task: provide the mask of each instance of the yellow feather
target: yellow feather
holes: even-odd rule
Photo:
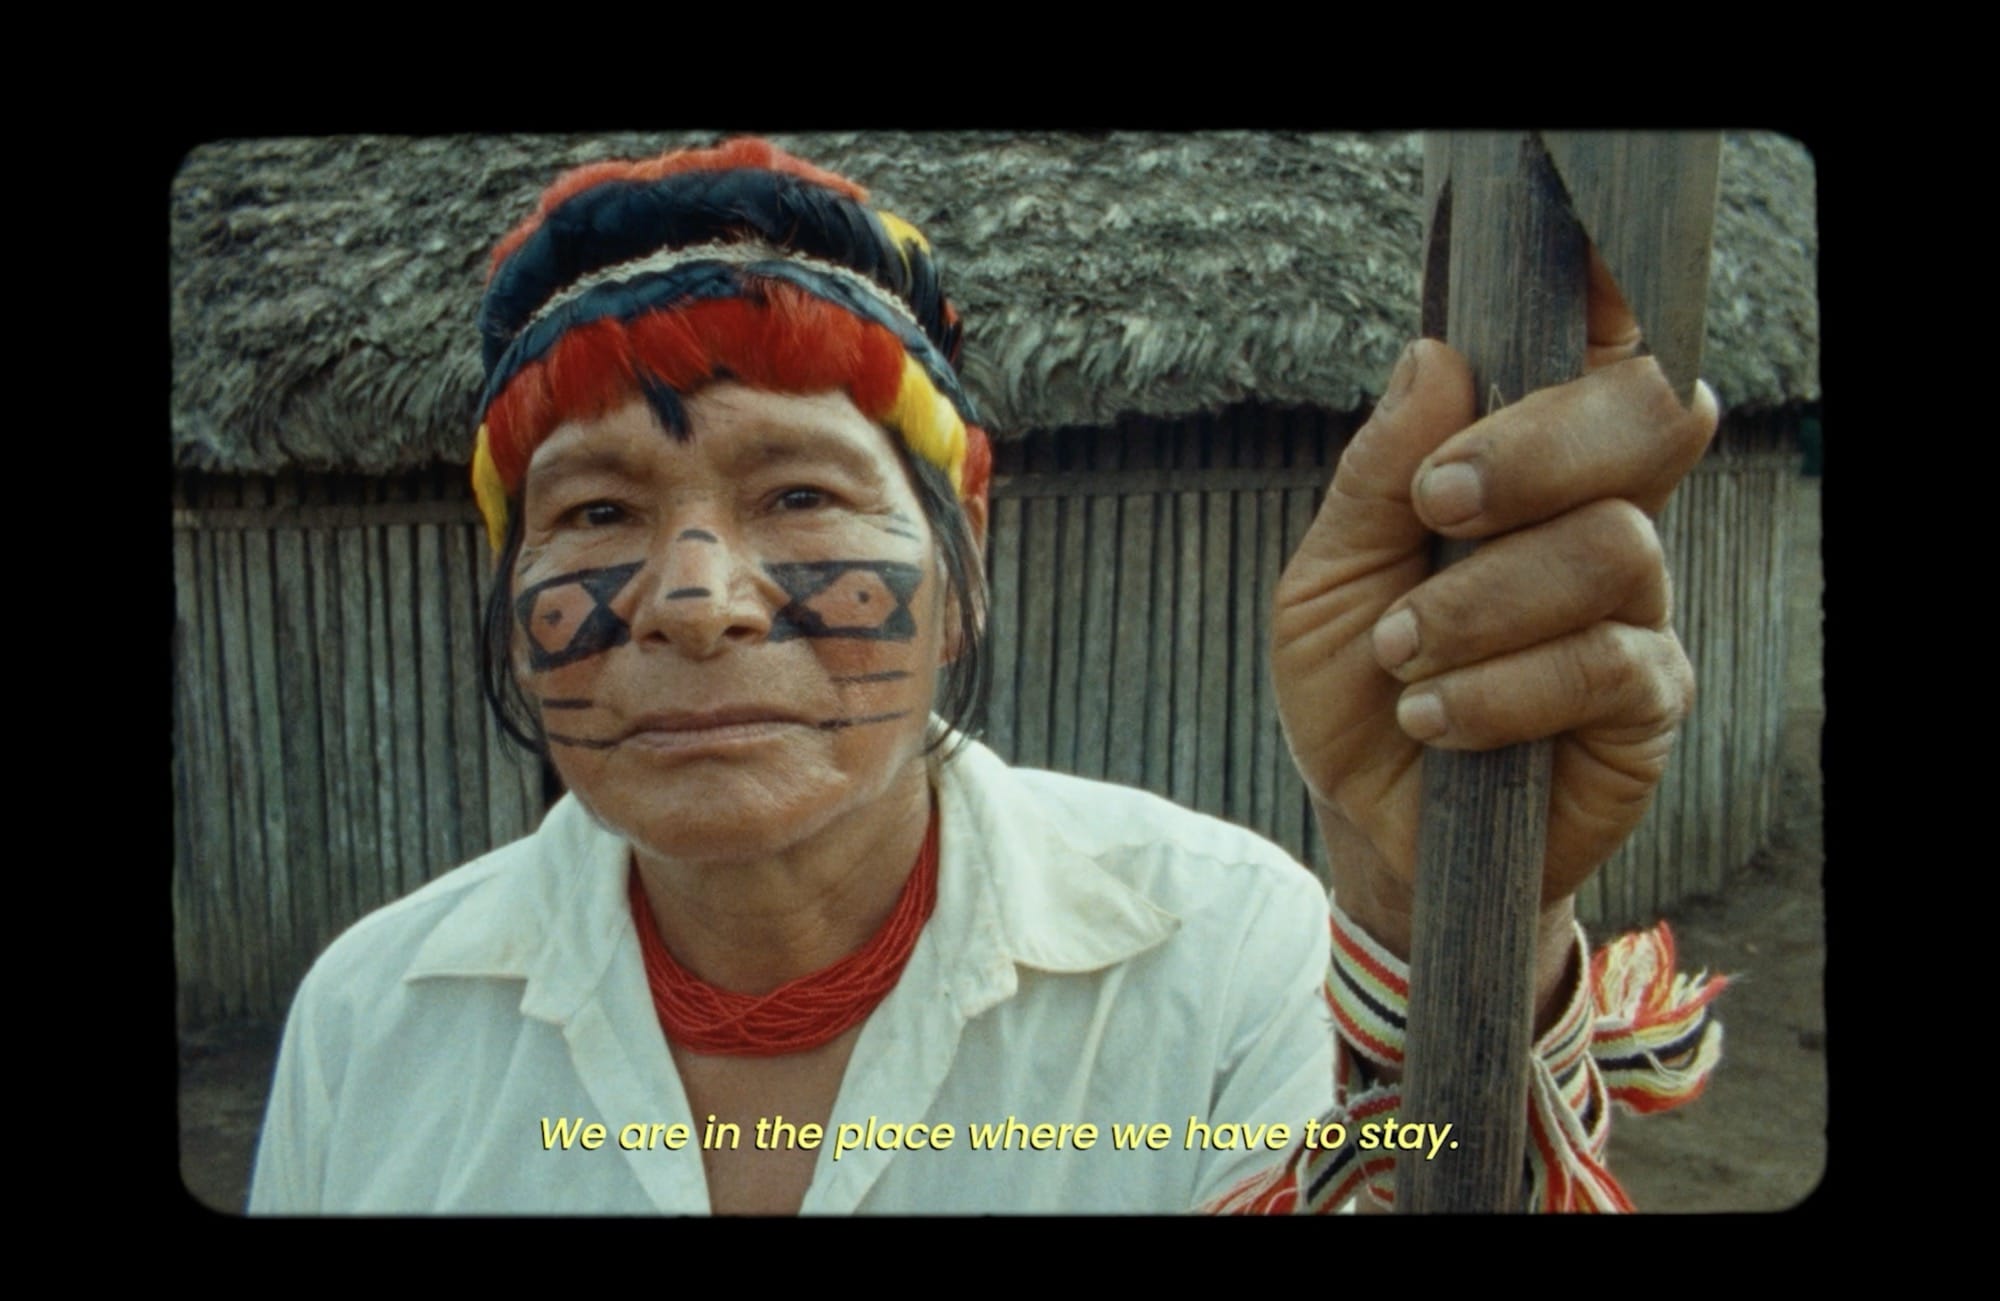
[[[905,356],[902,380],[887,422],[900,433],[913,454],[944,471],[955,493],[961,489],[967,438],[963,422],[950,402],[937,392],[928,375],[916,361]]]
[[[507,520],[507,495],[490,453],[487,427],[483,423],[478,430],[471,468],[472,484],[476,502],[484,518],[490,545],[496,559],[504,544]]]
[[[877,209],[876,213],[898,244],[913,243],[928,254],[930,246],[925,236],[914,226],[891,213]]]

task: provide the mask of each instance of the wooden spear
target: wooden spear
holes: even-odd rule
[[[1423,334],[1443,338],[1469,359],[1483,415],[1538,388],[1576,379],[1584,370],[1589,247],[1593,240],[1641,325],[1645,340],[1685,404],[1698,374],[1720,143],[1716,134],[1443,133],[1427,137]],[[1550,742],[1479,754],[1426,750],[1401,1119],[1453,1124],[1454,1150],[1428,1162],[1406,1156],[1397,1164],[1396,1205],[1401,1212],[1521,1210],[1531,1047],[1537,923],[1549,796]],[[1439,540],[1437,564],[1452,564],[1473,549],[1470,543]]]

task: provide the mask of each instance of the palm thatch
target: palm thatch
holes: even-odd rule
[[[1053,135],[847,133],[772,137],[781,145],[867,183],[878,201],[930,234],[967,324],[966,379],[995,431],[1109,423],[1123,413],[1176,417],[1249,399],[1349,411],[1366,404],[1415,324],[1421,159],[1416,137],[1245,133]],[[219,142],[193,151],[175,181],[171,203],[174,463],[187,468],[252,474],[294,469],[387,473],[466,456],[480,376],[473,323],[488,249],[562,167],[716,139],[705,132],[581,137],[348,138]],[[1811,160],[1797,144],[1768,134],[1727,140],[1710,302],[1707,374],[1726,405],[1755,409],[1819,398],[1815,195]]]

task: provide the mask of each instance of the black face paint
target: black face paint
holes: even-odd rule
[[[672,600],[702,598],[710,595],[710,590],[704,587],[687,587],[672,590],[666,594],[666,599]]]
[[[923,575],[917,565],[885,561],[826,561],[766,565],[765,570],[791,599],[774,615],[768,641],[777,642],[799,637],[851,638],[865,640],[907,641],[916,637],[916,624],[909,602]]]
[[[886,670],[883,671],[832,677],[832,681],[837,684],[874,683],[907,679],[913,675],[907,670]]]
[[[643,561],[624,565],[577,571],[540,582],[522,592],[515,601],[516,617],[528,635],[529,669],[538,672],[561,667],[625,643],[630,637],[629,625],[610,609],[609,603],[643,566]]]
[[[540,701],[542,709],[565,710],[580,710],[594,707],[594,701],[586,698],[545,698]]]
[[[921,542],[922,536],[916,529],[915,522],[901,512],[891,511],[886,518],[863,517],[865,522],[892,536]]]
[[[676,541],[695,541],[713,543],[718,541],[717,536],[705,530],[689,527],[676,536]]]

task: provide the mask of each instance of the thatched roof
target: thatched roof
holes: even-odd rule
[[[1175,417],[1248,399],[1349,410],[1368,402],[1415,323],[1421,158],[1415,136],[847,134],[773,136],[779,144],[867,183],[877,200],[929,233],[967,325],[965,376],[995,431],[1107,422],[1126,412]],[[172,187],[173,448],[178,466],[262,473],[288,467],[386,472],[466,456],[480,376],[473,323],[488,249],[562,167],[717,138],[712,132],[638,136],[281,140],[213,143],[191,153]],[[1726,142],[1705,372],[1727,405],[1770,406],[1819,398],[1815,201],[1812,162],[1794,142],[1763,135]]]

